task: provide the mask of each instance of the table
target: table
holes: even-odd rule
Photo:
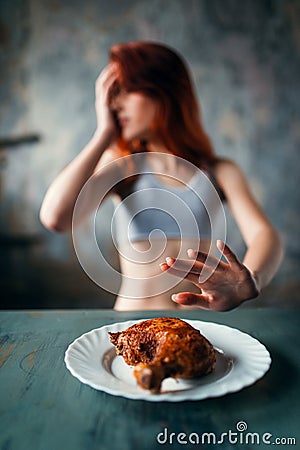
[[[299,310],[280,309],[240,309],[224,313],[202,311],[169,311],[115,312],[111,310],[62,310],[0,311],[0,450],[134,450],[164,448],[197,448],[244,449],[267,448],[267,444],[262,443],[261,438],[266,432],[265,440],[271,442],[281,438],[281,445],[274,447],[300,448],[299,419],[300,384],[299,379],[300,364],[299,351]],[[106,324],[132,319],[149,318],[155,316],[176,316],[225,324],[250,334],[264,343],[270,352],[273,360],[270,370],[261,380],[239,392],[202,401],[188,401],[177,403],[155,403],[113,396],[93,389],[81,383],[69,373],[64,364],[64,353],[69,344],[77,337],[83,333]],[[202,438],[202,433],[215,433],[219,440],[222,433],[228,433],[219,444],[194,445],[196,434]],[[247,424],[247,432],[259,434],[260,445],[255,444],[257,437],[249,435],[250,443],[241,442],[245,437],[245,433],[232,434],[229,441],[229,430],[237,432],[236,424],[242,421]],[[296,439],[296,445],[289,439]],[[188,444],[183,443],[188,438]]]

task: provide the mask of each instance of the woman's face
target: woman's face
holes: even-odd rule
[[[154,120],[156,116],[158,106],[156,101],[138,92],[131,92],[121,91],[118,96],[114,100],[112,106],[113,110],[116,112],[119,124],[121,128],[122,138],[129,141],[135,139],[141,139],[150,140],[154,137],[153,135],[154,131],[153,126]]]

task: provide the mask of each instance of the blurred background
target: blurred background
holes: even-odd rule
[[[101,69],[107,64],[109,47],[115,43],[134,40],[154,40],[173,46],[183,55],[190,66],[201,105],[203,120],[218,155],[234,159],[246,173],[256,198],[282,236],[286,250],[284,263],[272,283],[252,305],[259,306],[294,306],[299,299],[299,179],[300,101],[299,96],[300,0],[121,0],[0,0],[0,265],[1,308],[41,308],[112,307],[114,296],[95,285],[84,272],[76,258],[71,235],[55,235],[45,230],[39,222],[38,211],[48,186],[58,173],[85,145],[93,133],[96,123],[94,108],[94,83]],[[113,205],[108,200],[103,209],[103,229],[100,240],[105,255],[114,267],[118,267],[118,257],[108,234]],[[242,257],[245,248],[238,230],[228,214],[228,243]]]

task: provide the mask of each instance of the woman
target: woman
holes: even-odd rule
[[[110,192],[119,203],[118,237],[127,224],[122,223],[131,207],[125,201],[128,197],[134,205],[143,203],[148,216],[140,220],[136,215],[131,239],[120,239],[119,245],[120,263],[123,279],[115,306],[116,310],[153,309],[175,309],[185,305],[222,311],[229,310],[256,296],[268,284],[279,267],[283,251],[278,235],[253,198],[243,174],[237,165],[231,161],[217,158],[201,124],[197,102],[188,72],[181,58],[172,50],[164,45],[148,42],[134,42],[112,46],[110,54],[110,62],[96,81],[96,100],[97,128],[91,140],[76,158],[66,167],[52,184],[45,197],[40,214],[42,223],[51,230],[60,232],[71,230],[75,203],[83,187],[90,180],[90,193],[94,192],[93,180],[102,183],[115,171],[121,182],[116,184]],[[248,248],[242,263],[222,241],[217,241],[217,247],[224,257],[222,261],[208,253],[211,244],[208,239],[200,239],[196,232],[181,234],[172,228],[162,210],[161,218],[152,203],[151,190],[155,188],[155,183],[160,182],[160,192],[176,193],[175,197],[182,205],[186,203],[196,218],[196,225],[202,228],[205,221],[203,211],[198,214],[201,201],[196,204],[190,193],[181,195],[180,189],[194,178],[198,168],[205,173],[213,188],[202,194],[205,204],[211,204],[211,192],[217,190],[221,199],[226,200]],[[164,223],[163,233],[149,241],[150,219],[154,221],[154,228],[160,228],[160,220]],[[137,162],[137,156],[142,154],[150,175],[156,174],[155,178],[150,179]],[[134,201],[136,192],[142,192],[143,197]],[[196,177],[196,184],[202,189],[203,181]],[[209,269],[209,277],[198,277]],[[90,209],[84,200],[85,209]]]

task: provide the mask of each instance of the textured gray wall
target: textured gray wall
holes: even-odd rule
[[[105,66],[109,47],[116,42],[149,39],[164,42],[178,49],[190,64],[202,108],[202,116],[217,153],[235,159],[246,172],[257,199],[282,235],[286,248],[286,258],[269,291],[267,302],[296,299],[299,286],[299,143],[300,139],[299,96],[300,1],[295,0],[130,0],[84,0],[0,0],[1,83],[0,88],[0,137],[37,131],[43,137],[40,143],[1,151],[1,185],[0,232],[14,236],[42,234],[44,243],[25,250],[7,246],[2,253],[10,262],[5,274],[11,281],[3,280],[9,296],[19,298],[33,295],[33,287],[41,293],[41,306],[49,306],[70,297],[70,306],[85,304],[96,306],[110,304],[111,298],[99,297],[99,291],[81,271],[75,257],[70,236],[54,236],[42,229],[38,219],[38,210],[47,187],[59,171],[79,152],[93,132],[95,126],[94,99],[94,82],[101,68]],[[229,218],[229,242],[241,256],[244,247],[236,227]],[[103,238],[106,253],[116,265],[116,255],[105,234]],[[109,203],[103,212],[108,222],[112,208]]]

